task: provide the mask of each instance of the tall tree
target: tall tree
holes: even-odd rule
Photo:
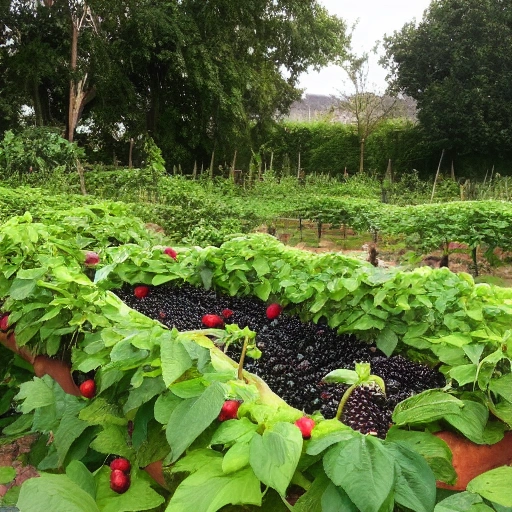
[[[398,32],[385,38],[385,58],[383,62],[388,67],[391,84],[394,90],[403,92],[417,100],[418,118],[433,143],[440,148],[450,149],[459,153],[477,152],[483,154],[510,152],[512,136],[512,24],[512,6],[507,0],[433,0],[418,26],[409,22]]]
[[[380,95],[371,90],[371,85],[368,80],[369,68],[369,54],[364,52],[361,56],[351,55],[341,66],[347,74],[352,90],[348,93],[338,95],[336,108],[341,111],[347,112],[353,117],[357,130],[360,147],[360,155],[359,172],[364,172],[364,163],[365,143],[368,138],[382,122],[398,112],[396,96],[388,95]]]
[[[76,124],[87,124],[89,134],[102,144],[124,132],[128,140],[149,132],[171,162],[191,164],[195,158],[208,162],[213,151],[221,158],[231,161],[235,148],[252,143],[250,139],[280,112],[285,111],[301,93],[297,88],[298,76],[310,66],[321,66],[345,54],[347,43],[344,21],[331,15],[314,0],[169,0],[158,2],[151,0],[47,0],[43,2],[24,0],[10,0],[9,7],[11,33],[15,33],[15,44],[3,55],[15,81],[26,75],[25,95],[18,100],[33,107],[41,124],[52,121],[67,126],[68,138],[72,138]],[[53,38],[33,30],[44,19]],[[41,57],[31,69],[30,48],[39,48]],[[44,101],[27,91],[44,88]],[[0,79],[0,97],[6,92]],[[25,17],[20,22],[21,5]]]

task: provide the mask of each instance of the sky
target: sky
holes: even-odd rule
[[[424,10],[430,5],[430,0],[317,0],[332,14],[337,15],[343,19],[349,30],[356,21],[358,22],[352,36],[352,50],[359,55],[365,52],[370,52],[377,40],[382,40],[385,35],[392,35],[395,30],[399,31],[405,23],[411,22],[415,18],[417,23],[422,19]],[[346,81],[346,73],[337,66],[329,66],[318,72],[312,70],[301,76],[299,87],[305,89],[305,94],[316,94],[335,95],[351,87]],[[386,87],[386,71],[378,65],[378,55],[370,60],[368,79],[369,89],[375,92],[383,92]]]

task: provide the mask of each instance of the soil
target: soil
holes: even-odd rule
[[[19,486],[26,480],[33,477],[38,476],[38,474],[34,467],[28,465],[24,465],[22,459],[24,454],[29,453],[32,445],[37,437],[33,435],[28,435],[14,441],[14,442],[0,445],[0,467],[5,466],[12,466],[16,471],[16,477],[14,481],[6,485],[0,485],[0,498],[4,496],[9,489],[15,485]]]

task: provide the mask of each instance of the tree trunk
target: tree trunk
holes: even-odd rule
[[[87,80],[87,72],[79,81],[75,75],[77,70],[78,48],[78,40],[79,30],[77,20],[72,19],[72,35],[71,46],[70,69],[72,76],[70,82],[69,103],[68,118],[67,135],[66,137],[69,142],[73,142],[74,138],[74,133],[79,120],[83,112],[85,105],[94,98],[96,93],[95,88],[91,88],[86,91],[85,88]]]
[[[359,172],[362,173],[364,172],[364,159],[365,143],[365,139],[363,138],[361,138],[360,147],[360,159]]]
[[[129,155],[128,163],[128,167],[131,169],[133,167],[132,156],[133,155],[134,139],[132,138],[130,138]]]

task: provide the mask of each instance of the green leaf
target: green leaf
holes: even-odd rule
[[[185,400],[176,407],[171,415],[166,430],[166,434],[167,440],[172,450],[171,454],[170,463],[175,462],[192,443],[217,417],[225,400],[225,391],[224,386],[220,383],[216,382],[208,387],[199,398]]]
[[[426,460],[416,452],[408,448],[405,444],[397,443],[387,443],[386,447],[395,460],[395,467],[397,471],[397,478],[394,495],[395,502],[407,508],[416,512],[431,512],[434,508],[436,501],[436,482],[435,477]]]
[[[329,481],[329,484],[325,490],[321,498],[321,511],[333,510],[347,512],[359,512],[360,509],[352,502],[345,491],[341,487],[336,487],[333,483]]]
[[[207,465],[203,465],[181,483],[172,496],[165,512],[215,512],[227,505],[250,505],[261,506],[262,501],[261,484],[250,467],[234,473],[224,474],[221,459],[212,459]]]
[[[356,384],[359,380],[359,376],[356,371],[352,370],[344,369],[339,369],[329,372],[322,380],[327,383],[344,383],[350,385]]]
[[[110,489],[110,468],[103,466],[95,475],[97,490],[96,500],[101,512],[140,512],[154,509],[159,506],[164,502],[164,498],[151,488],[151,480],[149,476],[142,471],[132,470],[130,475],[131,479],[130,486],[126,492],[119,494]]]
[[[170,392],[166,392],[159,395],[155,403],[154,410],[154,414],[155,420],[163,425],[167,425],[168,422],[172,413],[178,404],[182,402],[182,399]]]
[[[77,460],[72,460],[66,468],[66,475],[74,482],[78,485],[84,490],[94,499],[96,498],[96,483],[92,474],[86,467],[83,463]]]
[[[508,373],[497,379],[491,379],[489,385],[489,389],[494,393],[501,396],[507,400],[507,401],[512,402],[512,373]]]
[[[10,288],[9,293],[10,297],[15,300],[21,301],[31,296],[36,288],[37,280],[35,279],[23,279],[15,278]]]
[[[403,430],[393,426],[388,432],[386,441],[397,442],[407,446],[419,454],[426,460],[433,472],[436,479],[449,484],[454,484],[456,480],[457,475],[451,463],[452,459],[452,454],[447,444],[441,439],[428,432],[424,432]]]
[[[506,507],[512,507],[512,467],[508,466],[504,466],[488,471],[478,476],[469,482],[467,486],[467,490],[477,494],[490,501]]]
[[[161,339],[161,353],[162,375],[166,386],[168,387],[180,377],[186,371],[193,365],[192,360],[182,343],[176,340],[176,336],[172,333],[169,333],[159,339]]]
[[[235,442],[228,450],[224,456],[222,463],[222,468],[224,473],[226,474],[235,472],[249,465],[250,455],[250,447],[249,442]]]
[[[14,480],[16,476],[16,472],[14,468],[10,467],[3,466],[1,467],[0,468],[0,484],[5,484],[9,483],[13,480]]]
[[[397,405],[392,416],[393,422],[398,426],[402,425],[424,423],[434,421],[441,419],[448,414],[452,414],[456,415],[464,405],[463,402],[449,394],[438,390],[428,390],[424,392],[409,398]]]
[[[271,284],[269,280],[264,280],[263,282],[255,287],[253,291],[255,295],[263,301],[267,301],[269,297],[272,290],[272,288]]]
[[[17,400],[24,400],[20,407],[21,412],[25,414],[37,408],[41,408],[55,403],[55,399],[51,384],[52,380],[48,377],[42,378],[33,377],[35,378],[31,381],[20,384],[20,390],[18,394],[15,398]]]
[[[253,436],[250,446],[250,463],[257,477],[266,485],[273,488],[278,491],[280,495],[285,496],[286,490],[289,485],[301,456],[303,441],[300,431],[296,426],[290,423],[279,422],[273,425],[272,429],[266,429],[262,436],[258,435]]]
[[[252,437],[252,434],[256,432],[258,428],[257,424],[253,423],[246,417],[241,417],[243,418],[230,420],[222,422],[220,426],[216,431],[213,436],[210,444],[214,445],[219,444],[227,444],[232,443],[241,439],[248,440]]]
[[[381,331],[377,337],[376,344],[378,349],[382,351],[387,357],[391,356],[395,349],[398,343],[398,338],[395,332],[391,328],[387,327]]]
[[[79,419],[73,415],[65,413],[55,433],[54,443],[59,457],[59,466],[63,463],[66,456],[72,444],[85,430],[90,424]]]
[[[154,378],[147,377],[143,379],[142,383],[139,387],[130,390],[127,400],[123,408],[123,411],[125,415],[148,401],[155,396],[163,392],[166,388],[163,380],[161,376],[153,377]]]
[[[126,426],[120,426],[109,424],[108,423],[91,444],[91,448],[102,454],[115,454],[129,459],[133,458],[133,450],[128,445],[128,434]]]
[[[493,512],[493,509],[485,505],[481,497],[475,494],[468,492],[460,492],[446,498],[438,503],[433,512]]]
[[[458,411],[458,413],[454,415],[448,414],[443,418],[470,440],[479,444],[484,444],[483,434],[489,416],[487,407],[477,402],[473,401],[463,400],[464,407]]]
[[[359,435],[348,440],[340,442],[328,450],[323,459],[323,464],[326,474],[336,486],[341,486],[352,502],[363,512],[379,512],[381,508],[388,500],[392,492],[395,481],[395,471],[394,460],[390,453],[386,450],[381,441],[369,436]]]
[[[78,512],[101,512],[92,496],[76,484],[67,475],[58,475],[41,473],[39,478],[33,478],[26,481],[22,485],[17,506],[20,512],[42,512],[55,511]]]
[[[469,383],[472,383],[476,381],[478,365],[476,364],[470,364],[468,365],[463,365],[454,367],[450,370],[449,375],[458,382],[459,386],[463,386]]]

